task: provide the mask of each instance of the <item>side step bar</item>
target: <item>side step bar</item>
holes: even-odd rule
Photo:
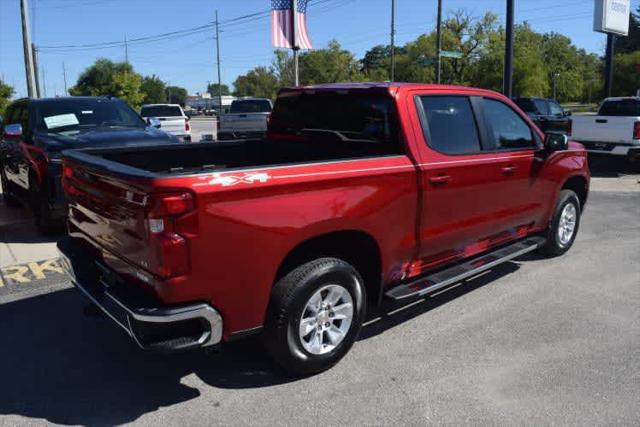
[[[429,294],[490,269],[495,266],[537,249],[545,243],[545,237],[530,237],[480,256],[465,262],[417,279],[412,282],[396,286],[385,293],[386,297],[397,300]]]

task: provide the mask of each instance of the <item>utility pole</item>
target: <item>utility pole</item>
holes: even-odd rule
[[[218,87],[218,98],[219,104],[218,115],[221,115],[223,110],[222,99],[222,90],[221,75],[220,52],[219,28],[218,13],[217,9],[215,14],[216,40],[217,65]]]
[[[40,98],[42,93],[41,90],[41,86],[39,76],[40,76],[39,72],[38,59],[37,50],[35,44],[31,43],[32,48],[33,62],[33,67],[35,78],[35,96],[36,98]]]
[[[442,68],[441,59],[441,49],[442,35],[441,31],[442,19],[442,0],[438,0],[437,23],[437,27],[436,31],[437,31],[436,39],[437,73],[436,71],[437,77],[437,84],[441,84],[441,72]]]
[[[605,68],[605,97],[612,97],[613,74],[614,66],[613,60],[615,48],[615,34],[608,33],[607,36],[606,59]]]
[[[292,20],[292,37],[291,44],[293,52],[294,68],[294,86],[299,86],[299,59],[298,55],[299,51],[299,47],[297,43],[298,26],[297,19],[297,0],[291,0],[292,4],[292,14],[291,12]]]
[[[66,71],[65,63],[63,61],[62,66],[63,70],[64,88],[64,96],[68,96],[67,84]]]
[[[36,78],[34,72],[32,48],[29,25],[29,13],[28,0],[20,0],[21,12],[22,28],[25,68],[28,97],[37,97],[36,91]]]
[[[506,31],[505,56],[503,82],[503,94],[511,99],[512,94],[513,62],[513,49],[514,27],[514,0],[507,0]]]
[[[126,33],[124,37],[125,56],[125,61],[128,65],[129,64],[128,49],[128,43]]]
[[[390,39],[391,61],[390,80],[391,82],[395,81],[395,68],[396,64],[395,57],[395,0],[391,0],[391,28]]]
[[[47,96],[46,85],[45,71],[43,66],[41,73],[42,81],[43,95],[46,99]]]

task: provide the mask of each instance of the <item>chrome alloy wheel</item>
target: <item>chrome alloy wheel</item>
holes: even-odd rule
[[[569,202],[564,208],[561,214],[557,231],[559,240],[562,245],[566,245],[570,243],[575,231],[577,220],[577,211],[575,205]]]
[[[341,286],[332,284],[323,287],[312,295],[308,301],[302,313],[299,329],[299,338],[305,350],[310,353],[316,355],[324,354],[333,350],[344,340],[351,326],[354,314],[354,306],[352,298],[348,290]]]

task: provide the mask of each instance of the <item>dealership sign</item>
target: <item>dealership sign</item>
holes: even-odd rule
[[[630,8],[630,0],[595,0],[594,27],[594,31],[615,34],[624,36],[628,35],[629,28]]]

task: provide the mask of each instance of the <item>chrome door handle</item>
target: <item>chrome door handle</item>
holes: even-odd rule
[[[446,184],[452,181],[452,178],[448,175],[437,175],[439,176],[434,176],[429,178],[429,182],[434,185],[441,185]]]

